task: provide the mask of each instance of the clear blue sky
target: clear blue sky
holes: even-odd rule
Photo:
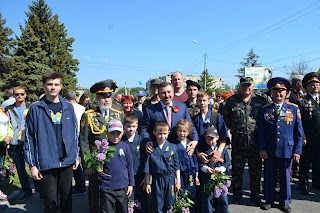
[[[69,37],[74,37],[73,54],[80,62],[80,70],[77,74],[80,86],[90,87],[96,82],[106,79],[114,79],[120,87],[124,86],[126,81],[129,87],[139,86],[139,80],[146,82],[149,78],[153,78],[176,71],[180,71],[185,75],[193,74],[198,76],[203,71],[204,61],[204,47],[191,41],[196,40],[204,45],[208,51],[207,67],[211,75],[224,77],[227,84],[236,86],[238,79],[233,75],[237,74],[237,70],[251,48],[260,56],[259,62],[264,66],[272,66],[274,70],[273,76],[287,77],[285,66],[289,66],[302,60],[306,61],[316,72],[320,67],[320,1],[312,0],[271,0],[267,1],[247,0],[231,0],[227,1],[207,0],[192,1],[188,0],[104,0],[98,1],[60,0],[46,0],[53,13],[59,15],[59,21],[65,24]],[[6,26],[11,27],[17,35],[20,35],[19,23],[24,26],[25,13],[32,2],[28,0],[1,0],[0,11],[7,22]]]

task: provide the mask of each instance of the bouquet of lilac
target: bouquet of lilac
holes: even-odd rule
[[[228,187],[230,187],[231,183],[231,178],[226,176],[224,173],[213,173],[212,175],[211,173],[211,178],[209,179],[209,183],[204,185],[204,192],[206,192],[210,195],[213,191],[215,199],[216,198],[218,198],[221,196],[222,192],[225,197],[228,193]]]
[[[138,200],[134,201],[133,200],[129,200],[128,205],[128,213],[132,213],[134,212],[134,208],[140,209],[141,208],[141,204]]]
[[[190,213],[190,209],[194,204],[194,202],[187,196],[191,193],[187,190],[183,190],[185,191],[183,195],[182,196],[180,195],[178,196],[175,203],[173,207],[172,207],[166,212],[169,213]]]
[[[13,159],[7,154],[6,154],[3,160],[3,161],[0,172],[2,176],[7,178],[8,179],[10,184],[16,181],[15,174],[14,172],[15,168],[13,161]],[[0,145],[2,145],[1,143]]]
[[[109,162],[110,161],[110,157],[114,157],[114,153],[116,150],[114,146],[109,146],[108,140],[104,139],[101,141],[97,140],[96,139],[95,144],[97,148],[98,149],[91,152],[90,151],[86,152],[84,158],[85,164],[85,168],[90,168],[93,170],[98,171],[105,162]]]

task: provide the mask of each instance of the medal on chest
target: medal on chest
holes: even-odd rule
[[[268,109],[266,114],[265,115],[265,116],[267,120],[271,120],[274,119],[274,109]]]
[[[313,105],[311,100],[309,99],[307,104],[304,105],[305,110],[310,113],[307,114],[309,114],[309,118],[313,118],[312,117],[314,109],[314,105]]]
[[[293,113],[292,115],[291,109],[287,109],[286,113],[285,114],[283,119],[284,123],[284,124],[288,125],[292,125],[293,117]]]

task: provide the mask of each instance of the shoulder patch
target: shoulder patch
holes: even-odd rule
[[[90,109],[85,111],[86,114],[91,113],[95,111],[94,109]]]
[[[122,114],[122,111],[112,108],[111,109],[111,110],[116,112]]]
[[[290,102],[287,102],[288,105],[290,105],[298,107],[298,105]]]
[[[264,108],[271,105],[271,102],[270,104],[265,105],[261,108]]]

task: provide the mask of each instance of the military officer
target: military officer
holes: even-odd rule
[[[112,104],[113,88],[115,88],[115,83],[112,81],[102,81],[95,84],[90,88],[90,92],[96,93],[96,99],[98,106],[95,108],[85,111],[82,116],[80,123],[80,134],[79,138],[82,157],[88,152],[97,149],[94,143],[96,139],[99,140],[106,139],[106,129],[107,123],[111,120],[115,119],[119,120],[123,122],[123,116],[122,111],[112,108]],[[90,212],[99,212],[99,187],[98,174],[94,172],[89,168],[85,168],[84,171],[88,173],[89,181],[88,196],[90,207]]]
[[[185,103],[187,107],[187,109],[190,115],[191,119],[193,119],[193,117],[199,113],[200,113],[200,109],[197,104],[197,95],[199,90],[202,89],[202,86],[197,82],[191,80],[187,80],[186,82],[187,86],[187,90],[186,90],[188,97],[187,101]]]
[[[263,106],[267,104],[267,98],[261,95],[255,94],[253,92],[254,88],[253,79],[250,77],[244,77],[240,79],[239,92],[228,99],[223,109],[223,116],[227,127],[231,129],[232,136],[232,177],[233,203],[239,204],[241,199],[242,179],[245,164],[247,159],[248,161],[250,180],[251,200],[255,205],[260,206],[261,204],[261,200],[259,196],[260,192],[261,172],[261,160],[259,156],[257,136],[258,130],[258,122],[260,118],[260,113]]]
[[[289,205],[291,198],[290,173],[291,163],[292,157],[295,161],[299,160],[302,149],[302,141],[303,135],[300,111],[297,105],[285,101],[287,92],[290,88],[290,83],[286,78],[277,77],[269,80],[267,84],[268,89],[271,90],[271,96],[274,103],[263,106],[261,113],[261,118],[259,122],[259,133],[258,131],[260,157],[264,159],[264,192],[266,203],[260,207],[264,210],[269,210],[274,202],[275,198],[276,170],[279,170],[280,185],[279,202],[281,211],[286,212],[291,212]]]
[[[302,153],[300,161],[299,180],[299,189],[302,194],[309,195],[308,186],[308,179],[309,173],[310,163],[312,163],[312,187],[319,189],[320,187],[320,157],[319,153],[320,145],[320,130],[320,110],[319,101],[320,79],[320,74],[316,72],[310,72],[303,78],[302,85],[306,89],[308,94],[298,103],[301,111],[302,121],[305,137],[306,135],[306,141],[302,149]]]

